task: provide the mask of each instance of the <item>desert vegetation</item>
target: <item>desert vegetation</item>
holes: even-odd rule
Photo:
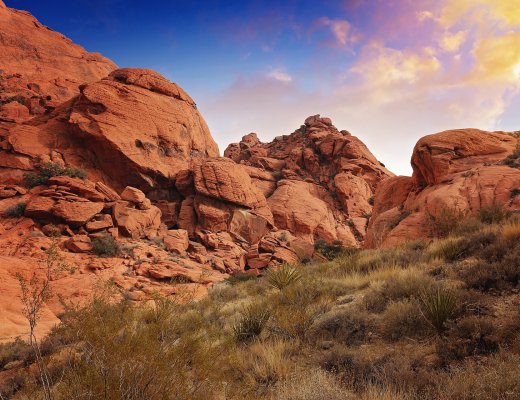
[[[130,302],[109,286],[98,292],[87,307],[79,308],[67,303],[61,324],[39,344],[39,355],[35,356],[31,346],[21,340],[0,346],[1,398],[28,399],[48,398],[59,399],[276,399],[295,400],[318,399],[458,399],[462,400],[515,399],[520,397],[520,290],[520,218],[491,208],[482,212],[476,219],[446,228],[444,220],[437,220],[440,237],[430,242],[414,241],[395,248],[357,251],[332,249],[336,256],[331,260],[284,267],[268,271],[259,279],[243,273],[213,286],[208,296],[198,302],[183,298],[160,299],[147,304]],[[42,385],[38,371],[42,362],[51,385]]]
[[[27,186],[31,188],[37,186],[42,185],[46,185],[49,179],[56,176],[66,176],[76,178],[85,179],[87,176],[87,172],[79,168],[69,167],[63,166],[62,164],[53,162],[45,162],[38,167],[37,171],[33,171],[29,172],[24,175],[24,179]]]

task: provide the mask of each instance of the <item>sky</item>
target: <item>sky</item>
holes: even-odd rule
[[[418,139],[425,135],[449,129],[474,127],[486,130],[520,130],[520,0],[330,0],[314,1],[156,0],[48,0],[44,1],[4,0],[7,6],[29,11],[43,23],[64,34],[90,51],[100,52],[121,67],[138,67],[156,70],[185,89],[195,100],[221,150],[250,132],[256,132],[262,141],[270,141],[276,136],[291,133],[301,125],[307,116],[318,114],[331,118],[339,130],[344,129],[359,137],[378,158],[395,174],[409,175],[412,149]]]

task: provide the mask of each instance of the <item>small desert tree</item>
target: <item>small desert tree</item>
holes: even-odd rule
[[[57,240],[54,240],[51,245],[46,251],[45,272],[42,278],[34,271],[30,279],[26,279],[21,273],[16,274],[21,290],[21,300],[23,307],[22,311],[25,318],[27,319],[29,327],[29,343],[33,350],[41,383],[44,389],[44,398],[47,400],[52,400],[52,382],[46,366],[42,356],[40,345],[36,336],[36,329],[38,321],[41,315],[42,309],[45,303],[51,296],[51,286],[52,276],[55,271],[63,267],[64,263],[60,256],[58,246]]]

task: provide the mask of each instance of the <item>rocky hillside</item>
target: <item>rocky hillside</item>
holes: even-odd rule
[[[6,284],[0,288],[0,340],[15,337],[26,330],[19,303],[8,300],[19,296],[18,274],[44,276],[49,259],[63,267],[52,276],[54,297],[46,303],[40,326],[43,332],[56,323],[61,309],[59,295],[75,299],[80,304],[88,299],[99,282],[112,281],[124,297],[139,301],[156,295],[202,295],[210,284],[247,270],[256,275],[268,267],[314,258],[316,242],[359,247],[363,242],[372,206],[372,198],[380,180],[391,175],[357,138],[344,131],[338,131],[327,118],[309,117],[298,131],[263,145],[251,134],[225,151],[226,157],[219,157],[219,150],[193,100],[180,87],[153,71],[141,69],[120,69],[102,56],[90,53],[40,23],[28,13],[8,8],[0,4],[0,47],[3,63],[0,79],[0,270]]]
[[[391,246],[419,238],[429,238],[450,233],[450,227],[455,225],[458,221],[486,213],[493,219],[493,213],[503,213],[520,209],[520,181],[518,133],[488,132],[472,129],[446,131],[424,137],[418,141],[413,151],[411,162],[414,171],[412,177],[401,176],[390,178],[382,182],[376,191],[373,213],[369,226],[366,243],[370,247]]]

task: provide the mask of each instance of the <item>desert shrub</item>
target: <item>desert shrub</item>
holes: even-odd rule
[[[380,317],[379,327],[379,331],[382,337],[388,340],[399,340],[405,337],[412,338],[423,337],[428,331],[428,327],[425,323],[419,304],[416,300],[404,299],[406,300],[395,301],[390,303]]]
[[[486,247],[481,250],[478,254],[479,257],[491,263],[495,263],[501,261],[507,253],[511,251],[513,245],[508,241],[499,238],[498,240]]]
[[[112,235],[106,234],[101,237],[94,239],[92,243],[93,245],[93,249],[94,253],[100,257],[115,257],[121,254],[121,246]]]
[[[140,399],[208,399],[220,384],[221,368],[217,368],[224,355],[223,348],[218,348],[217,333],[212,331],[196,313],[188,312],[166,300],[156,302],[155,307],[135,307],[124,301],[116,303],[97,298],[83,310],[69,310],[63,318],[62,334],[78,343],[78,355],[73,362],[64,366],[60,376],[60,384],[54,387],[55,399],[93,399],[97,398]],[[172,386],[176,390],[172,398]]]
[[[458,228],[465,218],[465,212],[457,207],[451,207],[445,206],[440,209],[435,215],[429,213],[429,220],[430,226],[432,233],[435,237],[446,237]]]
[[[26,204],[25,202],[20,202],[5,209],[3,213],[4,216],[14,218],[21,217],[23,216],[25,212]]]
[[[500,280],[495,267],[496,266],[485,261],[478,261],[470,265],[462,267],[458,273],[460,277],[466,284],[468,288],[486,291],[492,288],[496,288]]]
[[[498,223],[504,220],[507,214],[502,206],[495,203],[485,206],[481,207],[478,212],[478,216],[481,222],[488,224]]]
[[[473,234],[480,231],[484,228],[484,224],[477,218],[468,218],[460,222],[450,233],[454,236],[464,236]]]
[[[277,268],[269,268],[265,275],[268,282],[271,286],[280,290],[300,280],[302,276],[298,268],[288,264],[284,264]]]
[[[15,341],[7,343],[0,344],[0,369],[3,369],[4,366],[11,362],[16,361],[21,361],[23,365],[27,365],[35,361],[33,350],[31,346],[26,342],[18,338]]]
[[[467,248],[466,243],[463,239],[459,238],[452,238],[450,237],[445,239],[434,241],[430,245],[427,249],[427,253],[430,257],[435,258],[439,258],[448,262],[453,262],[462,259],[465,255]]]
[[[323,371],[321,368],[308,371],[301,371],[292,375],[290,378],[280,383],[277,387],[275,398],[281,400],[352,400],[360,398],[343,387],[338,377],[331,373]]]
[[[460,319],[456,322],[447,334],[448,336],[447,340],[437,347],[439,355],[446,365],[451,359],[461,360],[469,356],[482,355],[493,353],[499,350],[499,338],[497,334],[498,329],[495,325],[495,321],[491,317],[471,315]]]
[[[520,168],[520,149],[517,149],[503,161],[503,164],[508,166],[512,168]]]
[[[518,196],[519,194],[520,196],[520,188],[513,188],[510,190],[511,198],[514,198]]]
[[[260,392],[265,392],[265,389],[273,387],[278,382],[288,377],[291,371],[292,366],[290,362],[290,357],[294,351],[295,345],[283,340],[275,340],[271,341],[257,341],[247,348],[243,350],[246,354],[240,354],[240,369],[244,371],[245,381],[245,385],[254,389],[258,395],[258,387],[260,387]]]
[[[87,177],[87,173],[83,170],[78,168],[69,167],[65,167],[58,163],[48,162],[42,164],[38,167],[37,172],[29,172],[24,175],[25,181],[28,187],[33,187],[41,185],[46,185],[48,181],[51,177],[58,176],[66,176],[84,179]]]
[[[485,259],[475,263],[466,268],[459,271],[460,278],[471,288],[485,291],[493,289],[500,290],[516,287],[520,281],[520,246],[516,246],[512,248],[501,242],[497,242],[497,245],[490,246],[482,252]]]
[[[260,336],[270,318],[270,311],[267,309],[265,304],[258,303],[254,303],[247,306],[242,309],[237,320],[233,326],[233,331],[236,341],[241,342],[245,342],[250,341]]]
[[[311,328],[309,337],[315,342],[322,341],[332,341],[350,346],[362,344],[367,338],[367,333],[373,329],[373,321],[368,316],[351,309],[337,308],[330,311],[316,319]]]
[[[452,290],[438,286],[422,292],[420,299],[421,301],[421,309],[424,316],[427,320],[439,333],[443,331],[445,327],[445,323],[455,315],[457,308],[457,298],[455,294]]]
[[[458,367],[451,368],[450,372],[444,379],[440,379],[438,383],[439,386],[440,398],[444,399],[463,400],[511,400],[520,398],[520,381],[518,378],[520,375],[520,356],[518,355],[502,352],[484,361],[470,360]]]
[[[226,280],[229,284],[234,285],[244,282],[249,281],[253,281],[257,279],[256,275],[252,273],[242,272],[241,273],[237,273],[232,275],[228,278]]]
[[[520,221],[518,218],[514,218],[509,221],[502,226],[501,235],[504,240],[508,242],[514,242],[520,239]]]
[[[316,319],[328,309],[329,302],[324,293],[315,285],[318,282],[306,282],[300,281],[299,283],[289,286],[284,290],[278,293],[276,297],[272,299],[273,303],[273,325],[271,328],[273,332],[287,339],[299,339],[303,340],[306,338],[310,328]]]
[[[209,299],[221,302],[229,302],[234,300],[238,298],[240,294],[239,290],[234,286],[230,284],[222,283],[218,283],[210,287],[208,291],[208,295]]]
[[[394,276],[389,278],[379,287],[373,289],[366,294],[364,298],[365,305],[368,310],[374,312],[382,312],[386,307],[388,303],[403,300],[417,298],[420,296],[421,292],[430,288],[434,285],[434,280],[429,276],[415,269],[405,270]]]
[[[329,260],[332,260],[340,255],[343,252],[347,250],[343,245],[341,241],[334,241],[331,243],[327,243],[324,239],[320,239],[315,242],[315,250]]]

